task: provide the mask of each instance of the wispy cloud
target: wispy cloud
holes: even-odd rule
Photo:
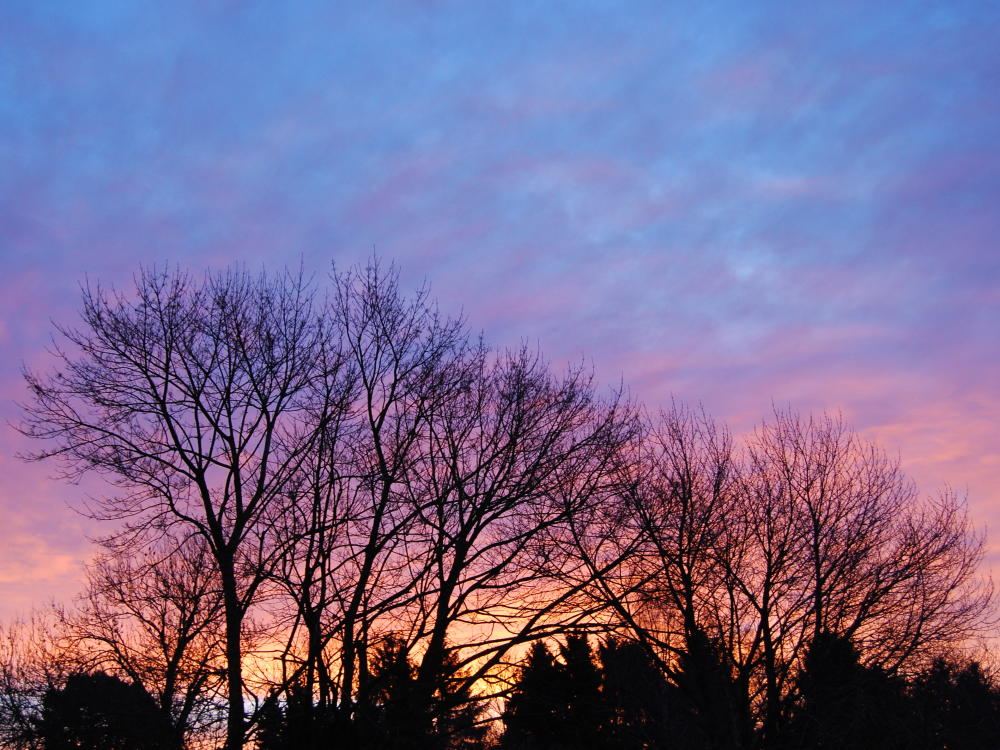
[[[0,416],[16,420],[20,362],[43,365],[51,318],[72,323],[83,276],[125,285],[139,263],[177,263],[194,268],[303,262],[321,277],[332,259],[345,266],[376,253],[398,261],[409,285],[428,279],[446,311],[464,310],[472,327],[507,346],[535,339],[556,362],[588,356],[608,384],[622,379],[653,406],[678,393],[746,430],[776,402],[804,409],[837,409],[903,459],[929,493],[945,482],[968,488],[975,517],[1000,529],[997,408],[1000,214],[1000,106],[996,49],[1000,12],[992,3],[685,4],[594,2],[554,10],[538,3],[393,3],[346,8],[293,2],[274,8],[241,3],[25,4],[12,6],[0,31],[0,234],[0,384],[7,399]],[[46,480],[46,468],[10,459],[20,439],[4,428],[0,482],[0,610],[73,576],[64,560],[86,554],[79,526],[63,501],[79,491]],[[42,531],[32,508],[42,508],[52,527]]]

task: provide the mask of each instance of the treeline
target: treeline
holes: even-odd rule
[[[503,714],[505,728],[498,745],[503,750],[525,750],[533,748],[591,748],[599,750],[739,748],[755,746],[754,726],[746,712],[740,690],[723,658],[704,637],[697,639],[671,676],[664,675],[640,644],[608,638],[594,652],[585,636],[570,635],[558,648],[558,659],[545,645],[535,644],[524,662]],[[891,675],[879,666],[863,666],[848,637],[825,634],[810,644],[803,666],[796,679],[798,697],[791,703],[781,731],[769,740],[766,747],[862,750],[871,748],[937,750],[943,748],[986,749],[1000,746],[1000,688],[973,661],[960,666],[942,657],[907,679]]]
[[[95,472],[113,485],[109,496],[88,500],[87,513],[115,522],[88,574],[86,592],[75,606],[8,630],[0,685],[0,727],[11,745],[62,747],[44,733],[69,692],[139,691],[173,747],[347,748],[574,747],[826,747],[843,705],[828,675],[880,684],[910,718],[928,674],[976,675],[993,706],[996,690],[981,668],[936,659],[989,626],[991,590],[977,572],[984,548],[954,493],[922,499],[894,461],[834,419],[777,412],[739,445],[705,413],[677,404],[655,418],[616,391],[602,396],[584,367],[555,372],[536,351],[496,351],[435,308],[424,291],[403,295],[395,272],[373,265],[333,274],[325,294],[294,273],[253,276],[239,269],[196,279],[184,272],[143,271],[130,294],[87,287],[78,326],[62,328],[53,372],[25,374],[30,393],[21,430],[42,446],[32,459],[56,459],[70,481]],[[854,713],[876,706],[874,692]]]

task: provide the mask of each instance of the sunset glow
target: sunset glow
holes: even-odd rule
[[[973,519],[990,530],[991,561],[1000,563],[1000,247],[1000,116],[997,5],[977,2],[682,7],[653,2],[572,4],[555,13],[536,3],[395,3],[322,11],[307,3],[272,8],[234,3],[16,3],[5,11],[2,29],[0,219],[0,417],[16,425],[26,393],[19,368],[46,368],[52,323],[74,325],[83,281],[126,287],[140,265],[169,264],[191,269],[302,266],[318,277],[376,256],[395,261],[410,289],[427,279],[443,311],[460,313],[494,345],[536,344],[555,363],[590,361],[606,388],[622,384],[654,411],[675,397],[704,407],[742,435],[777,407],[834,412],[895,456],[926,495],[948,486],[967,496]],[[54,466],[19,461],[27,443],[8,425],[0,435],[0,617],[75,595],[99,525],[76,514],[87,494],[108,492],[98,480],[76,487],[51,478]]]

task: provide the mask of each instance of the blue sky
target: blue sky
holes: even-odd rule
[[[926,493],[948,483],[968,493],[976,521],[1000,527],[1000,349],[996,335],[1000,309],[1000,6],[988,2],[906,3],[425,2],[391,3],[36,2],[8,2],[0,28],[0,375],[6,420],[16,419],[20,363],[44,366],[51,320],[72,322],[83,277],[124,285],[140,263],[173,263],[192,268],[299,264],[322,276],[332,260],[343,266],[377,255],[398,263],[409,285],[428,279],[441,304],[501,346],[536,341],[555,362],[587,357],[605,383],[623,382],[654,408],[674,396],[697,402],[743,432],[778,403],[804,410],[835,410],[900,457]],[[0,537],[0,596],[12,612],[40,596],[71,592],[88,525],[64,507],[75,491],[47,479],[48,469],[12,459],[21,440],[8,428],[0,436],[0,500],[10,520]]]

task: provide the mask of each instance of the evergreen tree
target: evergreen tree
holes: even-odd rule
[[[279,704],[275,695],[271,694],[265,700],[262,706],[258,717],[256,738],[257,742],[257,750],[285,750],[285,713]]]
[[[522,663],[518,679],[508,700],[504,714],[505,730],[501,745],[510,750],[555,750],[585,747],[594,749],[621,750],[664,747],[667,734],[664,712],[669,687],[641,646],[609,640],[600,647],[600,662],[596,658],[585,635],[569,635],[559,649],[560,661],[556,659],[543,643],[535,643]]]
[[[596,663],[587,636],[571,634],[560,648],[560,654],[562,658],[560,683],[562,688],[560,695],[561,705],[560,720],[562,741],[565,746],[574,748],[603,746],[602,728],[605,722],[605,707],[601,691],[601,673]]]
[[[446,656],[440,680],[428,702],[417,681],[417,671],[409,656],[406,646],[400,639],[390,636],[375,650],[355,718],[349,720],[339,711],[315,705],[305,686],[295,683],[289,689],[282,704],[272,697],[265,702],[258,723],[257,750],[303,750],[310,747],[331,750],[473,750],[480,747],[486,730],[478,722],[484,707],[472,695],[453,655]]]
[[[668,708],[668,721],[679,748],[715,750],[731,750],[744,746],[747,733],[745,702],[721,651],[702,629],[695,627],[687,639],[687,648],[679,659],[678,670],[674,678],[677,699]]]
[[[608,750],[638,750],[644,748],[667,748],[671,739],[667,721],[667,708],[677,702],[676,688],[669,685],[644,648],[638,643],[609,639],[602,644],[599,650],[601,666],[605,723],[602,732]]]
[[[945,659],[937,659],[929,668],[915,678],[911,687],[913,707],[913,723],[917,740],[915,744],[921,750],[944,747],[955,750],[988,750],[1000,747],[1000,688],[986,676],[978,662],[971,662],[963,667]]]
[[[849,638],[824,631],[810,644],[798,682],[801,699],[799,707],[785,734],[785,744],[817,750],[865,750],[869,748],[904,748],[910,745],[907,707],[902,685],[877,666],[866,667],[860,663],[858,652]]]
[[[403,642],[391,636],[375,652],[369,682],[357,723],[358,747],[386,750],[469,750],[480,746],[485,730],[477,723],[483,707],[476,701],[456,663],[454,655],[447,655],[433,692],[428,698],[418,682],[416,669]]]
[[[43,750],[178,750],[182,744],[169,719],[141,686],[125,682],[102,672],[92,674],[78,673],[69,675],[63,688],[50,688],[43,697],[42,711],[35,730],[36,738]]]
[[[443,671],[433,698],[432,709],[434,735],[439,743],[434,747],[446,750],[473,750],[482,747],[487,730],[479,721],[486,707],[472,695],[467,679],[458,666],[456,655],[452,652],[447,654],[443,662]]]
[[[520,673],[507,702],[503,717],[505,729],[501,745],[506,750],[539,750],[562,747],[561,727],[562,711],[563,675],[553,656],[543,642],[534,642],[520,668]]]
[[[362,740],[361,746],[368,746],[382,750],[403,750],[407,748],[421,748],[427,746],[431,733],[430,717],[422,709],[415,686],[416,674],[405,646],[398,638],[390,637],[376,650],[372,664],[371,674],[359,713],[359,735]]]
[[[257,750],[327,750],[336,741],[345,739],[334,731],[334,717],[328,708],[314,704],[312,696],[304,684],[295,681],[286,691],[284,701],[280,703],[273,694],[266,699],[257,722]]]
[[[972,661],[958,673],[955,683],[955,698],[952,704],[953,708],[948,722],[949,738],[949,746],[966,750],[987,750],[987,748],[1000,748],[1000,692],[985,675],[978,663]]]

